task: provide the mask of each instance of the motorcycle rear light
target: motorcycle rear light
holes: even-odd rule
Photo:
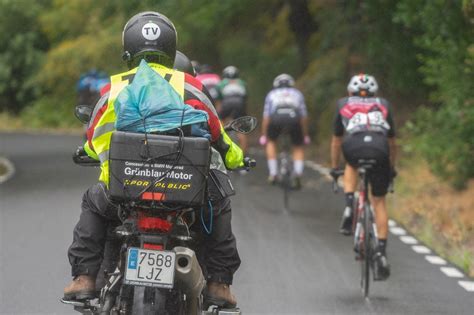
[[[166,200],[165,195],[164,193],[154,192],[146,192],[142,194],[141,198],[144,200],[151,200],[162,201]]]
[[[152,217],[141,216],[138,220],[138,228],[141,230],[149,231],[148,230],[165,232],[169,232],[172,228],[172,224],[168,221],[157,217]]]
[[[144,249],[158,250],[162,250],[164,249],[163,245],[156,244],[152,244],[146,243],[143,246]]]

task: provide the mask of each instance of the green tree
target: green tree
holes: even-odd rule
[[[395,20],[410,29],[416,31],[413,41],[419,50],[417,55],[422,65],[419,70],[423,76],[425,84],[431,87],[430,100],[433,105],[420,110],[413,123],[409,125],[409,129],[415,137],[415,143],[418,149],[429,162],[433,170],[442,177],[451,181],[455,187],[462,188],[468,179],[474,177],[474,126],[474,31],[472,15],[472,2],[464,1],[464,5],[459,1],[438,0],[430,1],[412,1],[406,0],[399,3]]]
[[[48,1],[39,2],[35,2],[23,0],[0,0],[0,39],[1,44],[0,49],[0,111],[5,110],[17,114],[23,109],[23,107],[35,99],[39,92],[36,86],[31,82],[30,78],[38,69],[41,63],[44,52],[48,49],[48,42],[42,32],[38,32],[39,24],[37,18],[39,12],[48,6]]]

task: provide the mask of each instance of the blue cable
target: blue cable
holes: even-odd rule
[[[204,213],[203,211],[205,206],[201,207],[201,222],[207,234],[209,235],[212,233],[213,221],[213,209],[211,201],[208,201],[209,205],[210,215],[210,222],[209,226],[210,227],[206,226],[204,219]]]

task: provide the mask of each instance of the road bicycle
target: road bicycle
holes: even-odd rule
[[[376,160],[370,159],[362,159],[358,161],[359,186],[358,190],[355,194],[353,206],[353,223],[352,227],[354,251],[356,252],[356,260],[360,261],[361,271],[361,275],[360,284],[364,297],[368,297],[370,284],[370,270],[372,269],[374,273],[374,279],[376,281],[373,257],[375,253],[378,242],[377,230],[375,222],[375,217],[373,207],[371,206],[368,192],[369,176],[370,170],[376,166]],[[338,192],[337,179],[334,179],[334,191]],[[343,175],[344,171],[341,170],[337,175]]]

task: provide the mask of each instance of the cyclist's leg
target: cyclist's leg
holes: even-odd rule
[[[354,194],[357,188],[358,178],[358,173],[356,165],[360,154],[360,149],[357,138],[352,138],[348,137],[343,141],[342,150],[346,163],[343,180],[344,184],[345,200],[345,205],[340,227],[340,232],[345,235],[349,235],[352,233],[353,209],[354,198]]]
[[[375,220],[377,228],[378,242],[374,258],[377,264],[377,277],[382,280],[386,279],[390,274],[390,267],[388,263],[386,252],[388,232],[388,217],[385,194],[386,196],[390,179],[390,170],[388,160],[379,167],[373,170],[370,176],[370,182],[372,193],[372,202],[375,212]]]
[[[385,196],[380,197],[372,196],[372,204],[374,208],[375,212],[376,222],[377,228],[377,232],[379,239],[384,240],[386,240],[388,235],[388,216],[386,206]]]
[[[372,204],[374,208],[375,212],[375,219],[377,227],[377,232],[379,240],[381,241],[380,248],[385,255],[385,250],[386,242],[388,234],[388,216],[385,197],[387,193],[390,180],[390,170],[388,160],[383,162],[383,164],[373,170],[370,175],[369,179],[371,187],[372,197]]]
[[[268,141],[266,145],[266,151],[267,163],[269,171],[269,182],[272,184],[275,184],[278,173],[277,152],[277,146],[276,142],[281,132],[281,125],[274,121],[275,120],[270,120],[269,126],[267,131]]]
[[[293,146],[293,169],[296,181],[295,185],[296,185],[298,189],[301,185],[300,179],[303,173],[304,167],[304,145],[303,147],[304,139],[303,132],[301,124],[298,120],[293,120],[290,125],[290,131],[289,129],[292,144]]]

